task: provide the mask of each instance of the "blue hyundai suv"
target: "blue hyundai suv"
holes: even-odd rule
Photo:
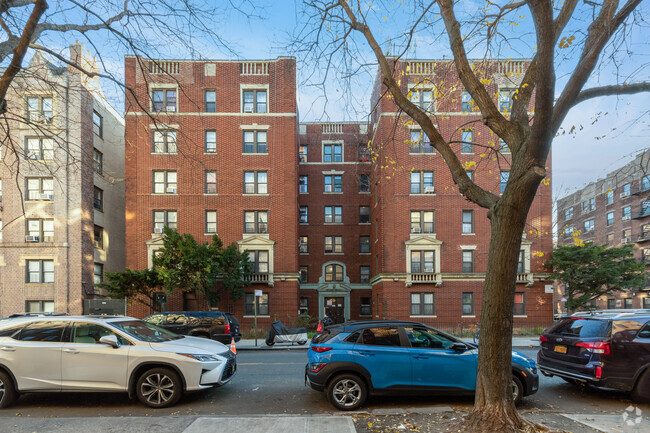
[[[357,321],[332,326],[314,337],[308,352],[308,363],[306,367],[305,380],[314,390],[325,391],[331,404],[341,410],[355,410],[363,404],[369,394],[410,393],[428,392],[458,395],[475,393],[478,347],[422,323],[402,321]],[[539,378],[534,360],[512,351],[512,393],[516,404],[525,396],[535,393],[538,389]]]

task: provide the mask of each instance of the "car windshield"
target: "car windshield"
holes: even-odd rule
[[[602,337],[607,337],[609,334],[609,322],[605,321],[582,318],[580,319],[570,318],[572,319],[566,319],[553,327],[549,331],[550,333],[583,338]]]
[[[110,325],[128,334],[141,341],[148,342],[165,342],[179,339],[184,337],[149,323],[139,320],[127,321],[111,322]]]

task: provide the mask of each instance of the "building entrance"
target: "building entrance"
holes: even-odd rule
[[[334,322],[336,324],[345,322],[345,306],[344,297],[324,297],[325,308],[325,312]]]

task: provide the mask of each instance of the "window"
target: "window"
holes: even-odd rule
[[[26,283],[54,283],[54,260],[27,260],[26,263],[27,272],[26,279]]]
[[[462,213],[462,233],[465,234],[473,234],[474,232],[474,226],[473,224],[474,220],[473,215],[474,217],[474,211],[470,210],[463,210]]]
[[[26,301],[26,307],[25,311],[29,313],[54,313],[54,301]],[[64,326],[64,321],[60,323]]]
[[[564,216],[565,220],[569,220],[573,218],[573,207],[572,207],[565,209],[565,211]]]
[[[361,162],[370,162],[370,150],[367,144],[360,144],[358,148],[358,161]]]
[[[413,194],[432,193],[434,190],[434,183],[433,172],[427,171],[428,172],[423,171],[419,172],[411,172],[410,193]]]
[[[27,200],[53,200],[53,178],[27,178]]]
[[[158,210],[153,212],[153,225],[154,233],[163,233],[163,228],[167,227],[171,229],[177,229],[177,211],[165,210]]]
[[[411,316],[431,316],[435,315],[435,298],[433,293],[411,293]]]
[[[643,177],[641,181],[641,191],[645,191],[649,189],[650,189],[650,175],[647,175]]]
[[[177,194],[177,171],[153,171],[153,194]]]
[[[309,299],[306,297],[300,297],[299,302],[299,315],[308,315],[309,313]]]
[[[261,296],[256,297],[254,293],[245,293],[245,309],[244,316],[254,316],[256,312],[260,316],[269,316],[269,299],[268,293],[264,292]]]
[[[325,253],[343,253],[342,246],[342,236],[325,236]]]
[[[267,172],[244,172],[244,194],[268,194],[267,181]]]
[[[94,247],[98,249],[103,249],[104,245],[104,232],[103,228],[97,225],[94,225]]]
[[[308,207],[306,206],[300,206],[299,209],[299,223],[308,223]]]
[[[587,232],[594,230],[594,220],[592,219],[593,220],[588,220],[584,222],[584,231]]]
[[[463,90],[461,98],[462,100],[462,105],[461,110],[464,112],[468,112],[473,111],[474,103],[474,102],[469,92]]]
[[[508,145],[507,144],[503,139],[500,139],[500,150],[502,154],[510,154],[511,152]]]
[[[323,145],[323,162],[342,162],[342,145],[338,144],[334,145]]]
[[[342,192],[342,175],[324,175],[324,193],[338,193]]]
[[[613,204],[614,196],[613,189],[612,191],[611,189],[607,191],[605,195],[606,197],[606,205],[608,205]]]
[[[103,271],[103,267],[104,265],[100,263],[95,263],[94,266],[94,273],[93,278],[94,280],[94,284],[101,284],[103,281],[103,275],[104,277]]]
[[[268,211],[244,211],[244,233],[268,233]]]
[[[633,299],[631,298],[624,298],[624,308],[627,309],[632,309],[633,307]]]
[[[644,200],[643,202],[642,200],[640,212],[638,216],[639,218],[642,217],[646,216],[650,214],[650,200]]]
[[[463,130],[462,133],[462,144],[461,153],[467,154],[471,154],[474,153],[473,140],[473,130]]]
[[[463,292],[462,295],[462,315],[467,316],[474,316],[474,293],[470,292]]]
[[[359,311],[360,316],[371,316],[372,312],[371,305],[371,298],[369,297],[361,297],[360,300],[360,313]]]
[[[205,194],[217,194],[217,172],[215,171],[206,171],[205,174]]]
[[[360,236],[360,247],[359,252],[362,253],[370,253],[370,236]]]
[[[608,299],[607,302],[607,308],[610,309],[616,309],[616,300],[614,299]]]
[[[27,117],[30,122],[42,122],[51,123],[53,118],[53,102],[52,97],[40,97],[34,96],[27,98]]]
[[[342,223],[342,206],[324,206],[324,223]]]
[[[93,130],[95,134],[101,138],[103,137],[103,119],[101,115],[100,115],[95,111],[93,111]]]
[[[54,141],[52,138],[36,137],[27,137],[26,140],[26,151],[27,159],[32,160],[53,160],[54,152]]]
[[[157,130],[153,132],[153,153],[168,153],[173,154],[177,153],[177,132],[170,130]]]
[[[521,249],[523,250],[520,250],[518,258],[517,273],[524,273],[526,272],[525,265],[525,250]]]
[[[614,240],[614,234],[612,233],[608,233],[606,236],[606,243],[610,245],[613,244]]]
[[[500,190],[501,194],[503,194],[506,188],[509,177],[509,171],[501,171],[500,174]]]
[[[218,233],[217,232],[217,211],[210,210],[210,211],[206,210],[205,213],[205,233],[214,234]]]
[[[363,283],[369,283],[370,279],[370,266],[362,266],[364,265],[360,266],[360,282]],[[371,312],[367,313],[370,314],[370,313]]]
[[[328,282],[339,281],[343,281],[343,266],[336,264],[329,264],[331,265],[326,265],[325,270],[325,281]]]
[[[369,176],[364,174],[360,174],[362,175],[359,175],[359,192],[362,193],[366,193],[370,192],[370,183]]]
[[[517,316],[522,316],[526,314],[525,307],[525,293],[520,292],[516,292],[514,298],[514,315]]]
[[[367,345],[400,347],[400,341],[398,329],[396,328],[380,327],[382,328],[373,328],[365,329],[362,334],[362,344]]]
[[[216,91],[214,90],[206,90],[205,93],[205,112],[216,112]]]
[[[267,90],[243,90],[243,113],[267,113]]]
[[[474,171],[472,170],[466,170],[466,173],[469,179],[469,180],[474,181]]]
[[[622,190],[623,190],[621,194],[620,193],[620,197],[625,197],[630,196],[631,192],[631,187],[629,183],[624,185],[623,184]]]
[[[26,241],[33,242],[53,242],[54,238],[54,219],[27,219],[26,226]]]
[[[308,254],[308,236],[300,236],[299,239],[299,252],[302,254]]]
[[[161,112],[165,111],[170,112],[177,112],[176,102],[177,104],[177,91],[174,89],[153,89],[152,92],[152,108],[154,112]]]
[[[608,212],[606,215],[606,224],[607,226],[611,226],[613,224],[614,220],[614,212]]]
[[[217,139],[216,130],[206,130],[205,133],[205,153],[216,153],[217,151]]]
[[[299,192],[302,193],[308,193],[308,176],[304,175],[300,175],[302,176],[299,176]]]
[[[641,299],[643,299],[643,309],[650,309],[650,296],[647,296]]]
[[[94,149],[93,158],[93,167],[95,172],[101,175],[103,172],[103,154],[96,149]]]
[[[430,142],[429,137],[420,130],[411,130],[410,137],[410,153],[433,153],[434,149]]]
[[[66,322],[53,322],[33,322],[27,325],[22,331],[20,335],[20,340],[24,341],[37,342],[43,341],[44,342],[61,342],[61,337],[66,326]]]
[[[410,101],[421,109],[426,112],[432,113],[435,109],[434,92],[434,88],[422,88],[418,89],[414,88],[410,90]]]
[[[565,228],[563,233],[565,239],[570,238],[573,236],[573,230],[574,230],[572,226],[569,226]]]
[[[627,220],[631,218],[631,206],[627,206],[622,209],[622,218],[623,220]]]
[[[94,187],[94,199],[93,204],[95,209],[103,212],[103,190],[97,187]]]
[[[645,240],[650,239],[650,224],[645,224],[641,226],[641,231],[640,240]]]
[[[360,206],[359,209],[359,223],[361,224],[370,223],[370,207],[368,206]]]
[[[269,271],[269,252],[265,250],[253,250],[249,252],[249,259],[253,266],[253,273],[258,274],[267,274]]]
[[[243,153],[268,153],[267,138],[267,131],[243,131]]]
[[[304,283],[307,283],[308,281],[308,266],[300,266],[300,281]]]
[[[591,199],[583,201],[582,207],[583,205],[583,213],[586,213],[595,210],[595,198],[591,198]]]
[[[410,211],[410,221],[411,233],[434,233],[434,211]]]
[[[411,270],[410,270],[412,274],[423,273],[435,273],[434,263],[435,265],[435,251],[411,251]]]
[[[513,99],[517,91],[514,89],[509,89],[499,89],[498,100],[499,98],[499,110],[502,112],[511,112],[512,110]]]
[[[463,250],[462,253],[462,272],[465,273],[473,273],[474,271],[474,251],[472,250]]]
[[[631,238],[631,229],[628,228],[628,229],[623,230],[623,237],[625,239],[621,242],[629,242]]]
[[[304,163],[304,162],[308,162],[308,147],[305,145],[300,145],[299,148],[299,162]]]

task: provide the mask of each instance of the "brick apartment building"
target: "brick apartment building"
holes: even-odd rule
[[[126,125],[127,267],[138,270],[151,265],[151,257],[160,246],[160,230],[166,225],[191,234],[201,242],[217,232],[226,244],[237,242],[242,250],[248,249],[257,268],[253,283],[241,301],[223,300],[216,308],[236,313],[246,330],[252,322],[253,290],[262,290],[260,325],[265,326],[277,317],[286,322],[300,313],[321,317],[325,311],[337,321],[366,318],[396,318],[417,320],[446,327],[466,326],[479,320],[490,233],[486,211],[468,202],[457,191],[445,164],[389,98],[379,100],[379,83],[373,95],[371,123],[297,123],[295,60],[287,58],[247,62],[163,60],[149,63],[134,57],[125,58],[127,86],[135,89],[139,101],[149,101],[145,108],[126,95]],[[449,61],[399,62],[404,89],[432,112],[444,136],[459,140],[458,151],[469,170],[474,170],[478,184],[499,194],[500,180],[506,177],[509,155],[490,134],[452,74]],[[523,242],[517,285],[515,327],[548,326],[552,316],[552,291],[546,286],[542,264],[552,247],[550,182],[543,183],[531,208],[528,231]],[[526,62],[490,62],[493,91],[505,111]],[[190,293],[171,295],[165,307],[169,310],[208,308]],[[434,80],[443,75],[448,80],[444,94],[432,90]],[[131,314],[142,316],[150,312],[134,304]]]
[[[106,101],[97,78],[88,78],[73,67],[58,67],[37,51],[27,68],[23,69],[13,82],[7,97],[10,115],[8,134],[2,144],[0,221],[1,226],[0,249],[0,317],[25,311],[32,312],[53,311],[80,314],[84,311],[83,300],[95,298],[94,284],[101,281],[105,272],[124,269],[124,123],[122,118]],[[98,71],[94,59],[77,43],[69,48],[72,61],[88,70]]]
[[[604,178],[591,183],[575,193],[559,199],[557,205],[558,245],[574,245],[574,236],[584,242],[590,241],[597,245],[620,246],[624,244],[634,244],[635,258],[650,265],[650,149],[640,153],[629,163],[610,173]],[[611,296],[605,296],[596,300],[595,305],[599,308],[650,308],[650,284]],[[565,288],[560,284],[556,290],[555,311],[563,314],[566,310],[565,301],[561,301]]]

